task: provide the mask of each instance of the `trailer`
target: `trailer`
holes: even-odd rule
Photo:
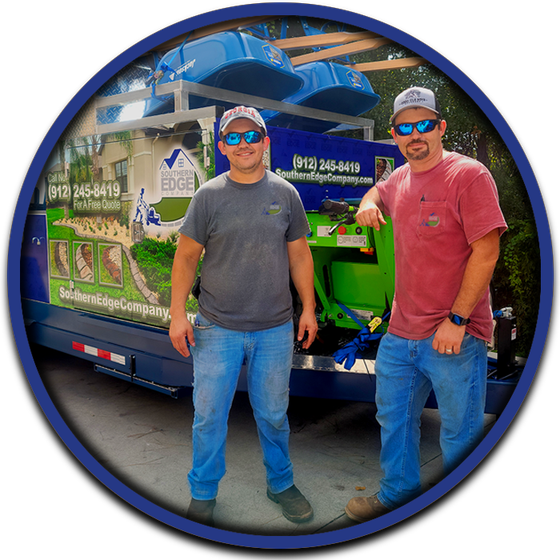
[[[208,180],[228,169],[228,162],[217,149],[219,120],[225,108],[237,105],[253,106],[263,110],[272,144],[265,156],[265,167],[294,184],[301,196],[311,229],[308,240],[313,255],[319,336],[306,352],[295,341],[290,390],[292,395],[375,402],[375,358],[378,342],[386,331],[394,289],[394,251],[391,221],[379,231],[358,226],[354,218],[359,199],[375,184],[405,162],[393,143],[373,141],[374,122],[351,113],[350,106],[362,112],[379,100],[364,75],[329,64],[304,68],[300,75],[289,67],[289,60],[269,46],[259,49],[258,39],[229,31],[221,37],[223,47],[235,42],[235,63],[219,65],[213,74],[195,67],[196,56],[181,47],[164,58],[148,79],[148,87],[109,95],[99,92],[88,109],[94,114],[94,125],[84,134],[65,134],[54,149],[33,194],[25,226],[21,257],[21,295],[27,334],[31,342],[91,361],[95,370],[176,397],[193,386],[192,360],[176,353],[168,337],[171,268],[180,226],[193,194]],[[496,353],[489,354],[487,412],[500,415],[514,390],[524,365],[515,356],[515,318],[510,310],[496,310]],[[140,115],[127,121],[124,109],[134,103],[144,106]],[[187,316],[194,321],[198,300],[192,295],[187,302]],[[360,139],[348,137],[340,131],[350,128],[362,130]],[[273,79],[282,85],[276,99],[269,96]],[[356,101],[345,106],[335,100],[354,95]],[[214,38],[194,47],[208,49],[211,42],[220,54]],[[294,317],[297,322],[299,301],[294,290]],[[237,389],[246,390],[244,370]],[[245,77],[240,81],[230,79],[233,71]],[[236,82],[245,84],[245,91],[234,90]],[[322,87],[313,81],[318,75],[326,82]],[[426,406],[437,407],[433,394]],[[195,68],[200,72],[195,79],[188,74]],[[261,79],[265,65],[267,80]]]

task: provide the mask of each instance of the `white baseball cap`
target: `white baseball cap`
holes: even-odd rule
[[[234,120],[239,118],[243,118],[251,120],[267,133],[267,131],[265,123],[259,112],[255,109],[251,107],[238,106],[227,111],[222,115],[219,128],[219,134],[221,135],[227,126]]]
[[[426,108],[436,113],[439,119],[441,116],[441,109],[438,101],[434,93],[430,89],[419,87],[413,87],[404,91],[397,96],[394,102],[394,113],[391,119],[391,123],[393,123],[397,115],[402,111],[411,108]]]

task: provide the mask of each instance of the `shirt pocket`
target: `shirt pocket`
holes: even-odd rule
[[[418,237],[432,237],[437,236],[445,232],[448,215],[447,201],[439,201],[431,202],[421,201],[420,206],[417,225],[417,233]]]

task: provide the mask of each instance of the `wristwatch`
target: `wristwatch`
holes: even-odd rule
[[[470,319],[469,318],[465,318],[459,315],[452,312],[450,312],[448,316],[449,320],[456,325],[460,326],[464,326],[470,323]]]

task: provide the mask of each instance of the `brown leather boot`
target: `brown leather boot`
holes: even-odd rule
[[[377,518],[387,513],[391,510],[385,506],[378,500],[377,496],[372,496],[370,497],[356,497],[351,499],[345,509],[347,516],[354,521],[361,523]]]

